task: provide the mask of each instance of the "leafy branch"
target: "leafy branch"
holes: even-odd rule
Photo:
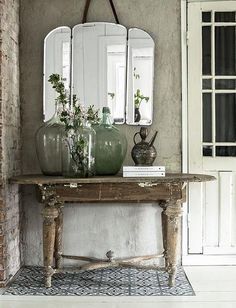
[[[62,79],[59,74],[51,74],[48,81],[52,84],[52,88],[59,94],[56,100],[57,104],[61,107],[60,116],[60,121],[65,124],[65,130],[68,131],[72,129],[76,131],[81,127],[83,127],[85,120],[92,124],[97,124],[99,121],[98,110],[94,110],[94,105],[88,107],[87,109],[78,102],[76,95],[72,95],[72,102],[70,102],[70,97],[67,92],[64,85]]]
[[[143,100],[145,100],[147,102],[149,101],[149,97],[145,96],[142,94],[141,93],[140,89],[137,89],[136,93],[134,95],[134,100],[135,108],[139,108]]]
[[[108,92],[108,96],[110,96],[112,100],[114,99],[115,95],[115,93],[113,92]]]
[[[136,72],[136,67],[134,67],[134,74],[133,72],[135,79],[140,79],[140,75]]]
[[[98,111],[94,109],[94,106],[89,106],[87,109],[78,102],[76,95],[72,95],[72,101],[71,98],[68,94],[65,88],[64,82],[59,74],[51,74],[48,81],[52,84],[52,87],[58,94],[56,101],[59,107],[59,113],[60,121],[64,124],[64,128],[66,132],[67,139],[66,140],[71,156],[71,157],[75,164],[74,164],[73,168],[76,173],[83,172],[83,176],[88,176],[88,142],[87,138],[83,134],[83,128],[87,120],[91,124],[96,124],[99,122]]]

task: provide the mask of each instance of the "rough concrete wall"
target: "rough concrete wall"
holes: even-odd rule
[[[0,199],[0,285],[4,285],[10,277],[16,273],[20,266],[20,200],[19,187],[16,185],[9,185],[8,180],[11,176],[19,174],[21,170],[20,152],[21,148],[20,137],[20,113],[19,90],[19,0],[1,0],[0,3],[0,106],[1,110],[0,117],[0,160],[1,164],[0,175],[1,184]]]
[[[165,165],[168,171],[181,171],[181,93],[180,48],[180,0],[120,0],[115,2],[120,22],[127,27],[138,27],[150,33],[156,44],[154,94],[154,119],[151,129],[159,131],[156,145],[158,153],[155,163],[159,165]],[[105,251],[111,248],[115,250],[119,256],[130,255],[148,252],[153,253],[157,249],[161,249],[161,232],[159,216],[160,209],[151,205],[146,206],[124,205],[72,205],[67,205],[65,213],[66,225],[64,235],[66,253],[89,253],[93,255],[104,255]],[[40,172],[34,145],[34,133],[42,122],[42,83],[43,61],[43,39],[49,31],[56,27],[64,25],[72,26],[81,22],[84,0],[53,0],[47,1],[21,0],[21,45],[20,49],[21,71],[21,92],[23,127],[23,173],[35,173]],[[38,249],[41,244],[41,225],[38,219],[40,215],[40,206],[36,204],[33,188],[26,188],[24,196],[26,222],[25,233],[25,243],[27,247],[25,257],[26,263],[40,263],[42,259]],[[103,21],[114,22],[113,16],[107,0],[93,0],[88,15],[88,21]],[[133,145],[132,136],[139,128],[123,125],[121,128],[127,136],[129,146],[125,164],[132,163],[130,152]]]

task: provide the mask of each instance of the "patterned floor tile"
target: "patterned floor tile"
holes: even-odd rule
[[[168,283],[168,274],[161,270],[152,270],[128,268],[120,268],[102,269],[80,272],[73,272],[59,273],[54,275],[52,281],[52,287],[48,288],[44,287],[43,267],[25,267],[14,281],[7,288],[3,295],[34,295],[67,296],[154,296],[170,296],[195,295],[193,290],[182,268],[178,269],[175,287],[169,288]]]

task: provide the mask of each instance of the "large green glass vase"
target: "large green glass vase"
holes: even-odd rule
[[[64,125],[60,121],[57,110],[53,117],[48,121],[43,124],[37,131],[35,136],[36,146],[36,150],[41,170],[43,174],[48,175],[54,175],[54,176],[63,174],[62,173],[62,138],[64,129]]]
[[[112,121],[110,115],[110,111],[108,107],[104,107],[103,110],[102,122],[98,125],[94,127],[96,134],[95,164],[96,174],[99,175],[114,175],[118,173],[123,163],[127,150],[127,141],[125,135],[119,131],[119,129],[112,125]]]

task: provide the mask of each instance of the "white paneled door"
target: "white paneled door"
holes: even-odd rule
[[[190,173],[204,173],[216,176],[217,181],[204,184],[192,184],[189,189],[188,220],[188,253],[183,259],[183,264],[236,264],[236,1],[212,1],[196,2],[189,2],[188,9],[188,168]]]

